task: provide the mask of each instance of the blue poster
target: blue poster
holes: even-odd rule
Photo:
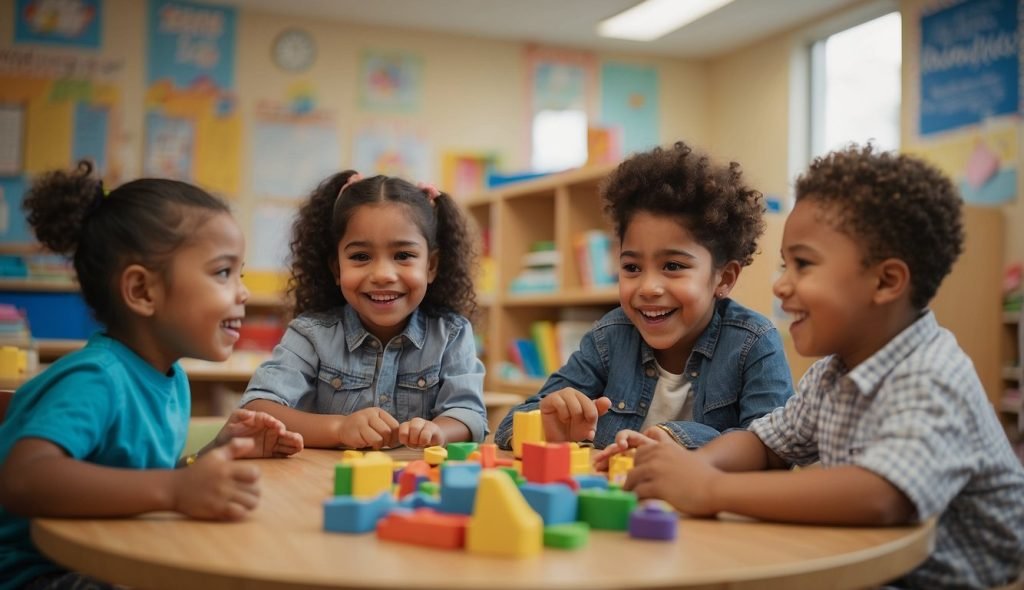
[[[154,112],[146,114],[145,129],[146,142],[144,152],[143,171],[147,176],[189,181],[192,177],[192,156],[194,152],[195,130],[193,122],[187,119],[166,117]]]
[[[21,209],[21,205],[27,186],[25,176],[0,178],[0,243],[9,244],[15,244],[32,243],[34,239],[28,226],[25,215]]]
[[[966,0],[953,6],[923,17],[921,22],[920,83],[921,95],[919,128],[922,136],[978,123],[987,118],[1017,113],[1019,106],[1019,69],[1018,0]]]
[[[16,43],[41,43],[75,47],[100,48],[102,5],[101,0],[17,0],[16,9],[14,39]]]
[[[601,72],[601,121],[603,125],[621,128],[623,153],[628,154],[649,149],[659,144],[658,72],[654,67],[641,67],[624,64],[604,63]]]
[[[149,4],[148,28],[149,32],[148,81],[150,85],[159,80],[170,80],[177,88],[188,88],[197,83],[209,83],[222,90],[233,88],[236,36],[236,11],[232,8],[164,0],[152,0]]]
[[[82,159],[91,160],[101,177],[106,170],[107,138],[109,113],[107,107],[95,107],[85,103],[79,102],[75,104],[72,152],[72,159],[76,162]]]

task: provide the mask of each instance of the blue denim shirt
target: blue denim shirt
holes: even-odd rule
[[[702,446],[726,430],[746,427],[754,420],[785,404],[793,390],[791,375],[778,331],[767,318],[729,299],[719,300],[709,324],[696,342],[685,367],[694,400],[692,421],[667,422],[663,426],[683,445],[690,448]],[[574,388],[594,400],[605,395],[613,401],[610,410],[598,420],[594,444],[600,448],[607,446],[621,429],[640,429],[652,403],[658,379],[654,352],[620,307],[606,314],[582,340],[579,349],[560,370],[549,377],[540,392],[511,410],[498,427],[494,440],[502,448],[511,448],[512,417],[515,412],[537,409],[542,398],[565,387]]]
[[[346,306],[329,311],[304,314],[293,320],[270,358],[257,369],[242,398],[241,406],[261,398],[311,413],[347,415],[369,407],[380,407],[401,423],[416,417],[428,419],[446,415],[467,425],[474,441],[482,441],[487,433],[487,419],[482,397],[484,368],[476,353],[472,327],[467,319],[454,313],[434,318],[415,310],[403,332],[385,344],[366,331],[354,309]]]

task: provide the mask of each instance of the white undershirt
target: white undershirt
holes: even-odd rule
[[[664,422],[693,419],[693,398],[690,394],[691,390],[691,383],[685,379],[685,375],[671,373],[664,369],[655,361],[659,377],[651,406],[640,431]]]

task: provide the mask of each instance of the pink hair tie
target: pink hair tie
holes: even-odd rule
[[[364,177],[359,173],[354,173],[348,178],[343,186],[339,190],[338,194],[336,198],[340,197],[343,191],[352,184],[356,182],[361,181]]]
[[[436,198],[441,194],[439,190],[432,184],[428,183],[418,182],[416,186],[423,191],[430,202],[433,205]]]

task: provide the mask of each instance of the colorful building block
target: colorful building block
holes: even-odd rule
[[[576,443],[569,443],[570,451],[570,475],[586,474],[590,474],[592,469],[591,460],[591,447],[581,447]]]
[[[409,513],[395,511],[380,520],[377,526],[377,535],[379,539],[413,544],[445,549],[460,549],[465,545],[466,527],[470,517],[464,515],[442,514],[428,508],[422,508]]]
[[[431,467],[425,461],[420,460],[411,462],[399,473],[398,478],[399,489],[398,490],[398,497],[403,498],[407,495],[416,492],[420,483],[429,480],[429,475]]]
[[[608,479],[605,476],[597,474],[590,474],[586,475],[574,475],[573,478],[579,485],[580,489],[608,489],[609,485]]]
[[[352,465],[345,463],[340,463],[335,465],[334,496],[350,496],[352,493]]]
[[[656,504],[646,503],[630,514],[628,528],[630,536],[634,538],[658,540],[671,540],[676,538],[678,525],[679,517],[674,511],[669,511]]]
[[[522,495],[530,506],[543,520],[545,527],[558,524],[574,522],[577,516],[577,495],[565,485],[551,484],[525,483],[519,488]]]
[[[455,443],[450,443],[446,446],[447,452],[447,460],[452,461],[450,460],[462,461],[467,460],[472,452],[476,451],[478,447],[478,443],[472,442],[453,442]]]
[[[570,447],[564,443],[533,443],[527,442],[523,444],[522,473],[526,480],[533,483],[547,483],[570,478]]]
[[[589,524],[591,528],[602,530],[628,530],[629,516],[637,504],[637,497],[635,493],[618,490],[584,489],[578,493],[578,520]]]
[[[609,481],[616,483],[620,485],[624,482],[629,472],[634,467],[634,458],[630,455],[618,454],[611,457],[609,461],[609,468],[608,477]]]
[[[550,547],[565,549],[577,549],[586,545],[589,538],[589,527],[586,523],[580,522],[572,522],[545,527],[544,532],[544,545]]]
[[[447,451],[444,447],[438,446],[424,448],[423,455],[423,459],[430,465],[435,466],[444,462],[447,458]]]
[[[408,510],[415,510],[421,508],[430,508],[436,510],[440,509],[440,500],[435,496],[421,492],[416,492],[405,496],[398,501],[397,507]]]
[[[343,464],[352,465],[352,477],[351,492],[354,497],[361,498],[372,498],[385,491],[390,492],[392,484],[393,461],[387,454],[380,452],[369,452],[362,457],[343,461]]]
[[[440,511],[447,513],[468,515],[472,514],[481,470],[480,464],[466,462],[462,463],[449,461],[444,464],[441,473],[440,502]]]
[[[487,470],[481,473],[474,512],[468,524],[466,536],[466,548],[471,552],[498,556],[525,557],[539,554],[543,544],[543,524],[540,516],[532,510],[510,478],[494,470]]]
[[[522,445],[526,442],[532,442],[537,443],[544,442],[544,436],[540,410],[533,410],[526,412],[516,412],[513,416],[513,426],[512,445],[514,458],[522,458]]]
[[[368,499],[349,496],[336,496],[324,501],[323,505],[324,513],[324,530],[329,532],[348,533],[363,533],[371,531],[376,527],[378,521],[394,507],[394,501],[389,493],[382,493],[375,497]]]

